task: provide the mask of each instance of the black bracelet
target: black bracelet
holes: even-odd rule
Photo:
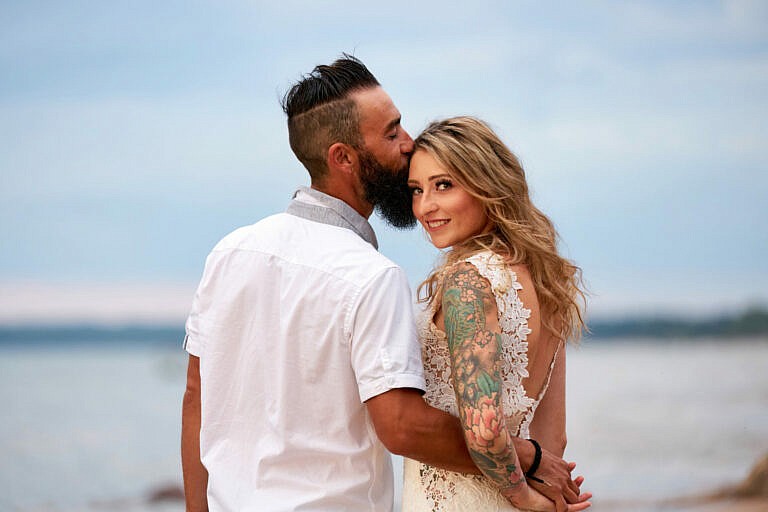
[[[527,472],[525,472],[525,476],[530,479],[539,483],[544,483],[544,481],[534,476],[540,464],[542,456],[542,450],[538,442],[533,439],[527,439],[533,444],[535,451],[534,460]]]

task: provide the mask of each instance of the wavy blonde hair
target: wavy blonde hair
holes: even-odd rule
[[[473,117],[455,117],[431,123],[416,139],[414,151],[422,150],[427,152],[446,168],[453,179],[471,195],[480,201],[493,227],[490,232],[484,232],[452,247],[446,254],[443,262],[419,287],[420,302],[438,301],[442,291],[441,273],[447,267],[477,252],[489,250],[501,255],[511,264],[525,264],[531,275],[542,313],[541,317],[544,328],[561,340],[577,341],[586,328],[583,318],[585,299],[580,268],[559,255],[557,248],[558,236],[553,224],[531,201],[524,171],[519,161],[487,124]]]

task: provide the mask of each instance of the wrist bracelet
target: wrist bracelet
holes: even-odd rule
[[[535,451],[534,459],[529,469],[525,473],[525,477],[539,483],[544,483],[542,480],[534,476],[540,464],[542,456],[542,450],[538,442],[533,439],[527,439],[533,444]]]

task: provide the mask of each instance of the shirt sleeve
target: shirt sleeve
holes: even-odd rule
[[[191,355],[200,357],[204,345],[207,338],[208,329],[205,327],[209,324],[214,298],[214,290],[221,263],[222,255],[214,251],[207,257],[204,272],[195,294],[190,312],[185,324],[185,334],[183,348]]]
[[[391,267],[378,274],[360,293],[352,313],[351,336],[351,361],[358,385],[361,402],[395,388],[414,388],[424,391],[425,385],[420,346],[417,338],[409,285],[403,271],[397,267]]]

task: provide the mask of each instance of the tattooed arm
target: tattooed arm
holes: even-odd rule
[[[555,510],[555,504],[528,486],[513,445],[513,438],[507,430],[501,404],[501,337],[498,323],[496,303],[489,282],[480,275],[476,267],[468,263],[460,263],[450,268],[445,278],[442,309],[451,358],[453,383],[462,427],[470,455],[484,475],[499,487],[503,495],[517,507],[529,510]]]

